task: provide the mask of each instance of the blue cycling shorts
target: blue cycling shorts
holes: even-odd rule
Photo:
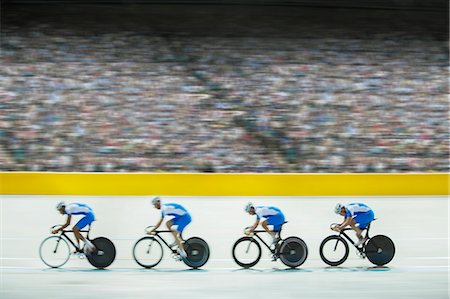
[[[89,213],[84,216],[84,217],[79,220],[75,226],[76,227],[81,230],[82,229],[93,222],[95,219],[95,215],[93,213]]]
[[[371,210],[364,213],[357,214],[353,219],[355,221],[356,225],[359,229],[366,229],[369,224],[374,220],[374,214],[372,210]]]
[[[281,229],[281,227],[285,221],[285,218],[283,214],[279,213],[279,214],[273,216],[267,217],[267,222],[268,224],[273,226],[273,231],[276,232],[280,231]]]
[[[186,214],[180,217],[176,217],[171,220],[173,224],[177,226],[177,230],[179,233],[183,232],[184,229],[191,221],[192,220],[190,215],[188,214]]]

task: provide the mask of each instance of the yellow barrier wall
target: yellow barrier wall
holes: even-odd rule
[[[417,173],[411,174],[246,174],[162,173],[70,173],[28,172],[0,172],[0,194],[67,195],[148,195],[221,196],[336,196],[358,195],[372,196],[391,195],[449,195],[449,184],[450,174],[443,173],[421,174]]]

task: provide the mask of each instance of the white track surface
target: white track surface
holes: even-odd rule
[[[380,298],[387,299],[394,298],[441,299],[449,297],[449,199],[445,197],[368,197],[354,198],[324,197],[240,198],[236,197],[162,198],[166,202],[176,202],[185,206],[193,217],[193,221],[185,231],[185,237],[200,236],[209,243],[211,251],[210,261],[200,270],[189,270],[183,263],[173,261],[167,251],[163,260],[154,270],[146,270],[139,267],[132,259],[131,249],[135,241],[143,235],[143,229],[157,221],[159,214],[145,197],[64,197],[65,202],[77,201],[89,204],[94,210],[98,219],[93,226],[91,237],[102,236],[110,238],[116,244],[117,260],[106,270],[96,270],[86,261],[74,257],[60,269],[49,269],[39,260],[38,251],[39,244],[49,233],[49,226],[65,222],[65,217],[57,213],[54,206],[63,197],[37,196],[1,196],[0,225],[1,241],[0,299],[33,298],[206,298]],[[333,233],[329,229],[329,224],[342,220],[332,212],[335,202],[359,201],[366,203],[373,208],[378,219],[372,224],[371,235],[384,234],[392,238],[396,246],[396,257],[387,267],[376,268],[367,260],[358,259],[352,247],[348,260],[339,268],[326,267],[318,255],[319,245],[323,238]],[[231,258],[231,246],[242,234],[243,228],[253,223],[254,218],[244,213],[243,208],[249,200],[259,205],[269,204],[277,206],[283,210],[289,223],[283,229],[283,236],[296,235],[305,240],[309,248],[308,260],[298,270],[286,270],[280,261],[270,262],[267,251],[263,251],[263,259],[251,270],[240,269]]]

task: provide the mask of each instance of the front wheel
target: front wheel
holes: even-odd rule
[[[94,246],[95,246],[96,250],[87,256],[88,261],[96,268],[103,269],[107,267],[112,264],[115,259],[116,253],[115,247],[113,243],[108,239],[104,237],[99,237],[92,240],[91,241]]]
[[[60,236],[50,236],[45,239],[42,242],[39,249],[39,254],[42,261],[48,266],[52,268],[57,268],[62,266],[69,260],[70,256],[70,248],[68,243],[65,239]]]
[[[320,255],[322,260],[327,264],[331,266],[337,266],[341,264],[348,258],[349,252],[349,247],[346,241],[341,237],[336,235],[332,235],[325,238],[322,242],[320,246]]]
[[[364,249],[366,256],[369,260],[369,261],[378,266],[382,266],[390,262],[393,258],[395,254],[395,247],[393,241],[389,237],[382,235],[377,235],[371,238],[370,238],[366,245]]]
[[[163,257],[163,248],[159,241],[155,238],[151,236],[145,236],[136,242],[133,248],[133,257],[138,264],[143,267],[149,269],[154,267],[160,263]]]
[[[207,243],[202,239],[197,237],[193,237],[186,240],[184,244],[184,248],[187,255],[187,257],[183,259],[184,263],[190,267],[196,269],[202,267],[208,261],[210,254],[209,247]]]
[[[254,239],[250,237],[243,237],[238,239],[234,245],[232,249],[232,253],[234,261],[240,266],[244,268],[248,268],[252,267],[258,263],[261,257],[261,253],[262,253],[260,244]]]
[[[287,237],[281,244],[279,248],[279,252],[280,260],[287,266],[291,268],[296,268],[303,264],[307,260],[308,251],[306,243],[301,239],[297,237]]]

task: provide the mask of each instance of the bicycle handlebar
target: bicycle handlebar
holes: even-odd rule
[[[152,228],[156,227],[152,225],[153,226],[148,226],[144,229],[145,233],[150,233],[152,230]]]
[[[254,230],[251,234],[248,230],[253,226],[247,226],[249,227],[245,227],[244,230],[244,234],[248,236],[253,236],[255,232]]]
[[[54,232],[52,231],[54,230],[59,227],[60,227],[64,226],[60,224],[56,225],[55,225],[50,228],[50,232]],[[80,230],[80,232],[89,232],[90,230],[90,225],[89,225],[87,230]],[[61,230],[60,232],[62,233],[63,232],[73,232],[73,230]]]
[[[330,225],[330,229],[334,231],[334,228],[340,224],[337,223],[333,223]],[[340,233],[344,231],[353,230],[350,228],[345,228],[343,229],[342,229],[339,231]]]
[[[158,233],[173,232],[170,230],[156,230],[152,233],[154,234]],[[152,225],[150,226],[148,226],[144,229],[146,233],[148,233],[156,226]]]
[[[53,231],[57,228],[64,226],[60,224],[59,225],[55,225],[50,228],[50,232],[53,233]]]
[[[332,229],[333,230],[336,226],[340,225],[337,223],[333,223],[330,225],[330,229]]]

